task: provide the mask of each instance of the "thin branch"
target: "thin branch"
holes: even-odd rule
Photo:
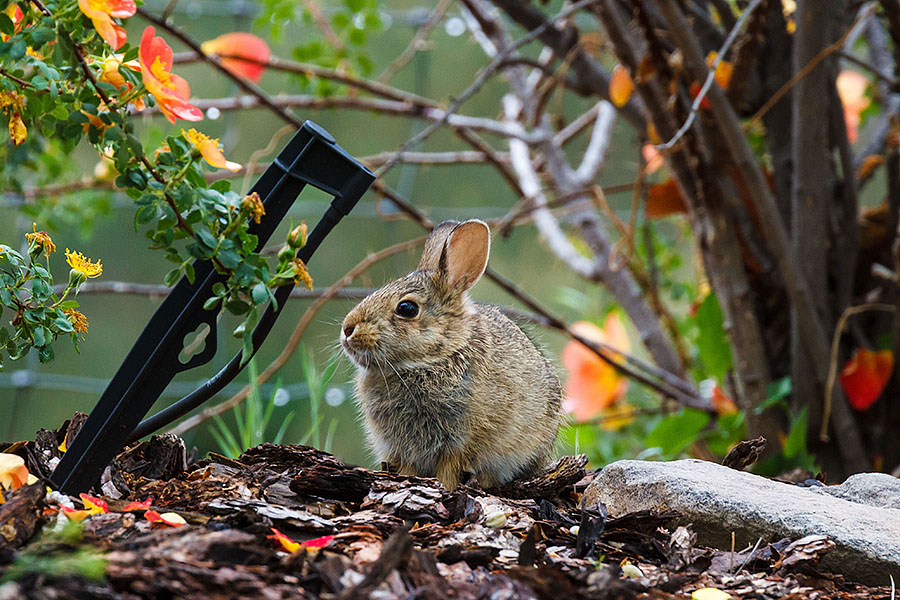
[[[257,386],[263,384],[283,366],[295,351],[307,327],[319,310],[342,289],[347,287],[352,281],[376,263],[391,256],[416,248],[424,243],[424,237],[399,243],[367,256],[330,287],[310,306],[301,318],[291,335],[284,349],[259,375],[256,382]],[[206,408],[198,414],[188,418],[171,428],[167,433],[179,435],[193,428],[207,420],[236,406],[246,398],[250,392],[252,386],[248,385],[224,402]]]
[[[215,55],[221,59],[234,58],[249,63],[263,66],[272,70],[303,75],[312,78],[319,78],[339,82],[371,93],[376,96],[422,106],[441,107],[437,101],[378,82],[361,78],[333,69],[327,68],[312,64],[292,61],[271,56],[268,60],[259,60],[254,58],[222,53]],[[194,52],[174,53],[173,64],[184,64],[202,60],[201,56]]]
[[[272,102],[261,88],[225,67],[217,57],[205,53],[201,48],[200,44],[163,18],[157,17],[142,7],[137,7],[137,13],[147,20],[168,32],[190,48],[206,62],[222,73],[246,92],[256,97],[258,102],[265,106],[282,119],[298,128],[302,127],[302,121],[293,116],[280,106]]]
[[[530,143],[538,142],[536,136],[528,132],[518,124],[511,125],[488,118],[459,115],[453,111],[438,108],[413,106],[405,102],[373,98],[349,97],[321,97],[309,95],[287,95],[269,98],[267,102],[282,107],[296,107],[314,110],[332,109],[373,111],[385,114],[431,120],[435,126],[446,124],[452,127],[463,127],[476,131],[488,132],[507,137],[518,137]],[[221,111],[242,110],[260,107],[260,99],[254,95],[244,95],[230,98],[193,100],[192,104],[203,110],[215,107]],[[147,109],[140,114],[151,115],[159,115],[159,109],[155,107]],[[406,144],[394,154],[407,153],[410,145]]]
[[[22,87],[35,90],[42,93],[47,91],[45,90],[36,88],[29,82],[21,79],[13,75],[0,67],[0,76],[6,77]]]
[[[731,45],[735,40],[746,22],[763,0],[753,0],[750,6],[745,9],[732,28],[724,42],[717,52],[717,56],[708,70],[705,80],[692,105],[688,116],[683,124],[671,139],[664,143],[655,146],[658,150],[663,151],[669,150],[680,140],[693,124],[695,120],[701,105],[714,81],[716,71]]]
[[[380,82],[385,83],[391,80],[399,71],[403,69],[415,55],[419,51],[423,48],[435,25],[437,25],[443,17],[453,0],[440,0],[437,6],[426,21],[419,28],[413,38],[404,50],[376,79]]]

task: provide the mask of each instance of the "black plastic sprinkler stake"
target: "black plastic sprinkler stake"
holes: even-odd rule
[[[213,284],[225,281],[226,276],[217,272],[209,260],[194,262],[195,280],[191,285],[184,276],[173,289],[151,319],[50,477],[55,488],[70,494],[89,490],[99,479],[103,471],[125,444],[157,430],[205,402],[232,380],[243,367],[240,352],[198,389],[144,422],[140,422],[176,374],[205,364],[213,358],[217,345],[215,321],[219,309],[203,310],[203,304],[212,294]],[[354,206],[375,179],[371,172],[339,146],[328,132],[310,121],[306,122],[259,179],[250,192],[257,192],[265,205],[265,215],[259,224],[251,224],[249,232],[259,237],[257,252],[263,247],[301,191],[308,183],[334,197],[326,212],[309,235],[306,244],[297,254],[306,264],[329,232]],[[253,353],[257,351],[283,308],[293,286],[284,284],[275,291],[276,302],[269,304],[252,333]],[[205,323],[210,327],[203,350],[184,363],[178,359],[186,336]]]

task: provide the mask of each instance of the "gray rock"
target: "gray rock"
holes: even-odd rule
[[[870,506],[900,510],[900,478],[884,473],[859,473],[851,476],[840,485],[810,488],[817,492],[829,494],[836,497]]]
[[[796,539],[815,534],[825,535],[835,543],[835,548],[822,558],[821,566],[824,570],[841,573],[852,579],[872,585],[889,585],[888,573],[893,574],[895,581],[900,581],[900,510],[880,506],[870,506],[812,489],[777,482],[746,472],[733,470],[711,462],[686,460],[663,463],[625,460],[607,465],[594,479],[584,493],[588,505],[601,501],[613,517],[640,510],[675,511],[681,515],[681,524],[692,524],[700,543],[730,549],[732,532],[735,532],[737,548],[752,545],[760,538],[765,542],[786,537]],[[870,493],[856,491],[854,498],[875,498],[882,504],[889,492]],[[853,483],[842,493],[850,495],[849,489],[870,489]]]

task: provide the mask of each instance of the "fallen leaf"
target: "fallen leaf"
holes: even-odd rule
[[[154,510],[146,510],[144,517],[154,525],[161,525],[173,527],[179,527],[187,524],[183,517],[173,512],[169,512],[161,514]]]
[[[132,502],[125,506],[122,510],[125,511],[132,511],[148,509],[152,504],[152,498],[149,498],[143,502]]]
[[[80,497],[84,504],[85,508],[93,513],[109,513],[107,502],[99,498],[81,492]]]
[[[28,469],[25,467],[24,460],[18,455],[6,453],[0,453],[0,488],[0,492],[14,490],[28,483],[29,475]],[[0,504],[4,503],[4,494],[0,493]]]
[[[880,396],[891,377],[894,365],[894,357],[891,350],[871,351],[864,348],[858,348],[844,366],[840,375],[840,383],[846,394],[852,409],[859,411],[864,411],[871,407]]]

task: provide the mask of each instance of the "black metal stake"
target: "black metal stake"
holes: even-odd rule
[[[203,310],[203,304],[212,294],[213,285],[227,278],[216,271],[210,261],[195,261],[195,284],[182,277],[155,313],[120,367],[51,476],[52,483],[63,492],[74,493],[87,490],[97,482],[104,469],[127,442],[136,440],[173,421],[209,399],[231,381],[243,367],[240,352],[198,389],[144,422],[139,423],[177,373],[203,365],[213,359],[217,345],[215,322],[217,310]],[[257,251],[263,247],[301,191],[308,183],[334,197],[328,209],[308,237],[306,245],[297,254],[306,264],[333,226],[349,213],[374,180],[373,174],[339,146],[328,132],[307,120],[302,127],[258,180],[251,191],[258,193],[265,206],[265,215],[259,224],[252,225],[249,231],[259,237]],[[285,284],[275,291],[277,306],[270,304],[252,332],[253,353],[259,348],[283,308],[293,286]],[[185,337],[205,323],[211,326],[203,350],[183,365],[178,359]]]

